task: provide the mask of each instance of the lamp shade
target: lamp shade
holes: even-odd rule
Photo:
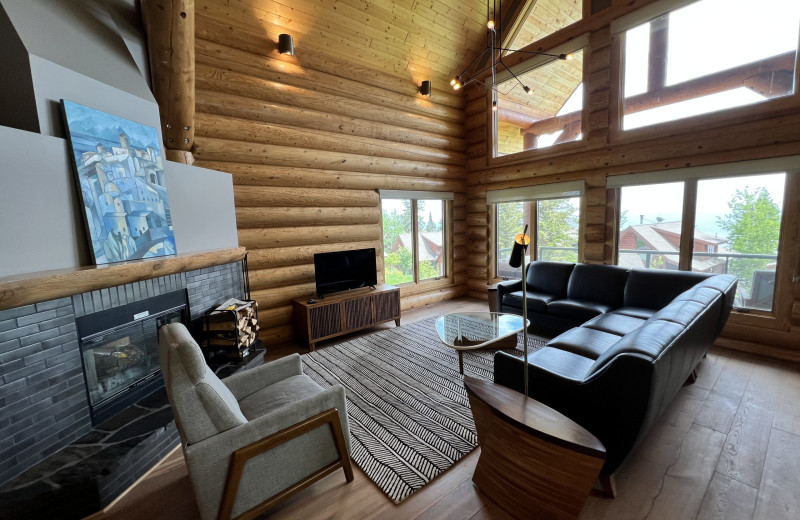
[[[279,34],[278,49],[280,54],[287,54],[293,57],[294,51],[293,39],[291,35],[287,34]]]
[[[530,236],[529,236],[523,232],[515,236],[513,247],[508,262],[510,267],[517,268],[522,265],[523,258],[528,246],[530,243]]]

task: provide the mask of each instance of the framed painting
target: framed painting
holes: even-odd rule
[[[102,264],[175,254],[176,250],[163,167],[161,147],[157,129],[65,100],[60,100],[72,154],[75,175],[84,210],[84,219],[95,264]]]

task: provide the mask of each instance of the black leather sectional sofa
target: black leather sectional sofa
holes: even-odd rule
[[[719,334],[731,311],[738,281],[731,275],[708,275],[691,272],[656,270],[630,270],[615,266],[545,262],[532,262],[527,270],[528,316],[533,326],[546,327],[563,332],[529,355],[529,395],[574,420],[596,436],[606,447],[607,457],[602,473],[612,474],[676,395]],[[523,392],[523,360],[501,352],[495,354],[494,382]],[[502,283],[498,288],[498,311],[521,313],[521,281]]]

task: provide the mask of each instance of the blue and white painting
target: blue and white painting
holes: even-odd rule
[[[165,181],[159,137],[155,128],[151,127],[65,100],[61,100],[69,139],[73,153],[74,163],[85,212],[86,225],[91,241],[95,264],[102,264],[175,254],[176,250]]]

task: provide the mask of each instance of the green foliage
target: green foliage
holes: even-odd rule
[[[572,262],[577,262],[578,230],[578,212],[568,199],[539,200],[537,209],[538,225],[537,247],[542,251],[541,260]],[[572,249],[567,251],[559,250],[541,250],[546,247],[563,247]]]
[[[738,188],[728,204],[730,211],[724,218],[717,217],[717,225],[726,232],[731,250],[738,253],[767,254],[776,254],[779,243],[781,210],[777,203],[773,201],[766,187],[758,187],[751,191],[748,186],[742,190]],[[739,276],[741,286],[746,289],[750,288],[754,271],[765,267],[772,260],[762,259],[730,259],[728,271]]]
[[[419,268],[419,280],[425,280],[435,278],[441,276],[439,269],[437,265],[434,261],[425,261],[420,263]]]
[[[497,241],[498,259],[502,261],[506,261],[512,248],[515,235],[522,232],[524,226],[523,221],[523,202],[514,202],[512,203],[503,203],[497,204]]]
[[[388,253],[391,251],[399,235],[403,233],[411,233],[411,227],[410,208],[407,215],[405,211],[403,213],[399,213],[395,210],[391,212],[383,211],[383,229],[384,251]]]

